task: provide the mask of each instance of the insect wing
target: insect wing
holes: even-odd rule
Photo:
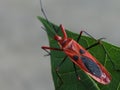
[[[76,65],[82,69],[83,71],[89,75],[98,82],[102,84],[109,84],[111,80],[111,77],[109,73],[101,63],[97,61],[95,57],[94,57],[86,50],[75,41],[73,40],[72,39],[71,43],[70,43],[68,48],[64,51]]]

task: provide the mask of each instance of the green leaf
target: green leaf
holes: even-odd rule
[[[89,52],[99,60],[107,69],[110,73],[112,77],[111,83],[107,85],[104,85],[100,84],[87,75],[79,68],[77,68],[78,71],[81,78],[81,80],[79,81],[77,80],[73,67],[73,65],[70,59],[68,57],[64,64],[60,67],[59,73],[63,81],[63,83],[59,89],[60,90],[120,90],[120,71],[116,71],[113,67],[113,66],[110,61],[102,47],[99,45],[90,49]],[[57,66],[65,56],[64,52],[59,51],[51,50],[51,68],[54,84],[56,89],[59,86],[61,81],[60,80],[56,74],[55,69]],[[120,47],[115,46],[110,44],[106,42],[103,42],[103,44],[105,47],[110,56],[113,61],[115,65],[116,69],[120,69]],[[47,33],[50,45],[50,47],[59,48],[59,46],[58,44],[53,38],[55,34],[55,32],[52,26],[52,23],[48,23],[45,19],[39,16],[38,18],[42,23],[44,26]],[[88,37],[84,36],[83,35],[79,43],[84,47],[88,47],[89,46],[95,42],[96,41]],[[67,30],[66,30],[68,37],[72,38],[76,41],[79,34],[74,33]],[[61,36],[61,31],[57,25],[54,25],[57,30],[57,34]]]

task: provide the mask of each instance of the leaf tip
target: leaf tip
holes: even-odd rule
[[[42,17],[41,16],[37,16],[37,19],[41,21],[42,19]]]

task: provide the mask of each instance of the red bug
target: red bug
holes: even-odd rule
[[[42,45],[42,49],[58,50],[63,51],[70,59],[70,60],[83,70],[83,71],[89,75],[98,82],[102,84],[109,84],[111,80],[111,77],[109,73],[101,63],[97,61],[95,57],[94,57],[83,47],[74,40],[72,38],[68,38],[64,29],[62,25],[60,25],[61,31],[62,29],[63,37],[56,35],[55,35],[54,39],[57,40],[61,48],[60,49],[54,48],[43,46]],[[99,40],[98,42],[92,45],[92,46],[96,46],[94,45],[99,44]],[[81,31],[80,35],[81,37],[82,32],[83,32],[85,31]]]
[[[81,31],[79,36],[77,40],[78,41],[73,40],[72,38],[68,38],[64,28],[61,24],[60,27],[60,28],[62,32],[63,36],[64,37],[58,36],[60,35],[55,34],[54,38],[58,43],[60,47],[61,48],[55,48],[44,46],[40,47],[49,53],[47,50],[47,49],[51,50],[55,50],[62,51],[66,54],[66,56],[58,66],[56,69],[58,77],[61,79],[61,78],[58,73],[59,68],[66,59],[66,57],[69,57],[71,61],[81,69],[87,74],[93,78],[93,79],[102,84],[109,84],[111,80],[111,77],[109,73],[102,64],[98,61],[97,60],[95,57],[90,54],[87,50],[95,46],[100,44],[102,46],[106,53],[107,53],[106,49],[105,48],[101,43],[101,39],[104,39],[102,38],[101,38],[95,41],[97,41],[97,42],[87,48],[82,47],[79,43],[78,43],[83,32],[89,36],[93,38],[91,35],[84,31]],[[48,24],[50,24],[51,25],[48,20],[42,7],[42,3],[41,5],[41,9],[48,22]],[[75,72],[77,77],[78,77],[79,80],[80,78],[77,73],[76,69],[75,67]]]

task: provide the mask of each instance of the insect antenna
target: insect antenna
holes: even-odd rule
[[[56,29],[55,25],[51,24],[48,19],[44,9],[43,8],[42,0],[40,0],[40,6],[42,7],[40,7],[43,14],[47,22],[51,28],[54,28],[52,29],[56,32],[50,31],[54,34],[56,34],[58,31],[58,29]],[[46,29],[45,31],[47,31]]]

